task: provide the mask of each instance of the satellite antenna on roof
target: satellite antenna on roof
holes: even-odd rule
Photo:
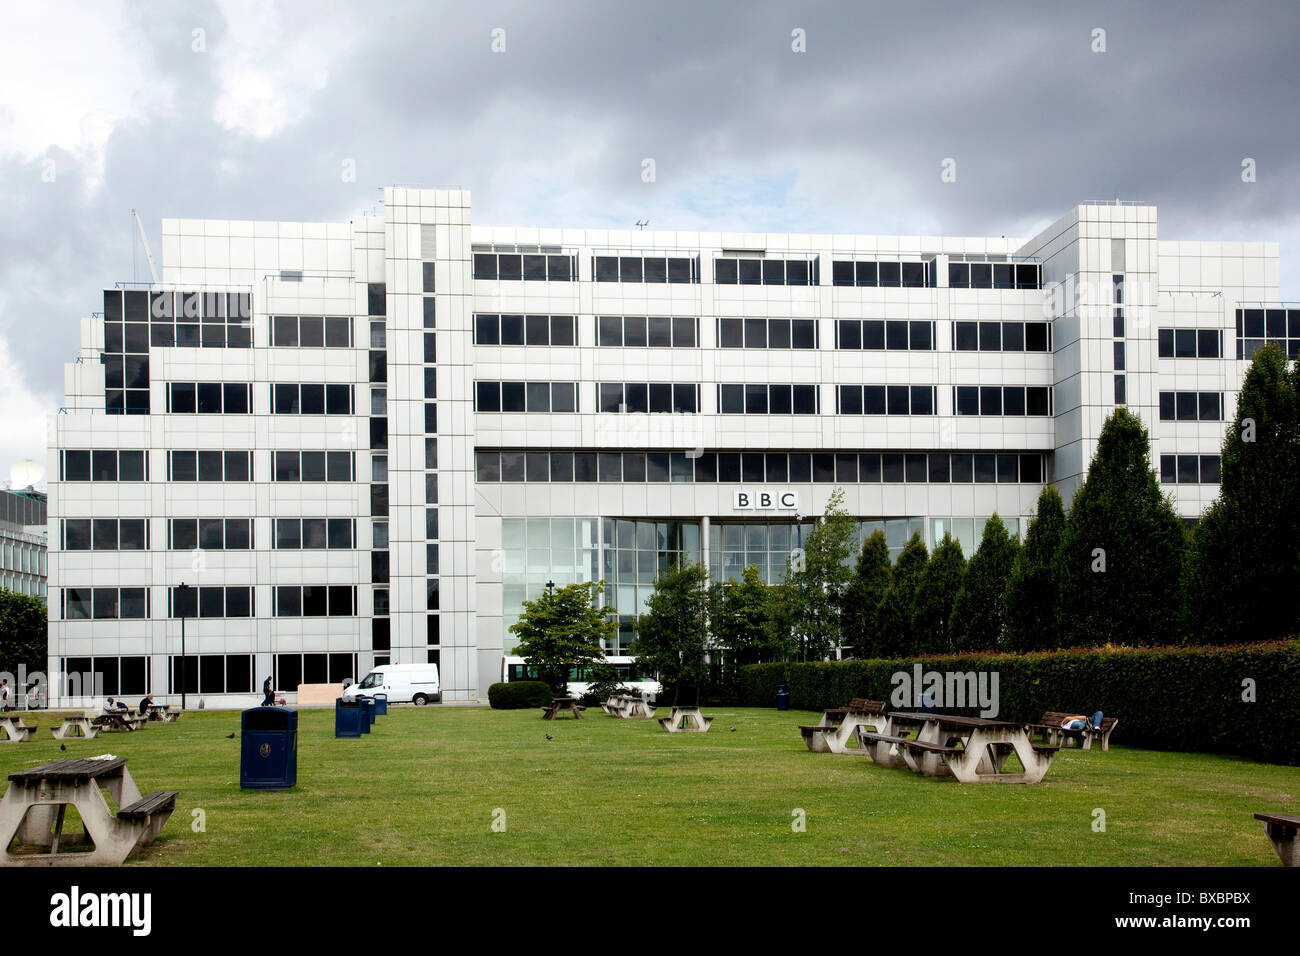
[[[10,472],[11,488],[18,490],[33,488],[35,484],[43,478],[45,470],[41,464],[33,459],[25,459],[17,462],[11,467]]]

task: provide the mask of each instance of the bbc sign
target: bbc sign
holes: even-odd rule
[[[781,492],[758,490],[733,492],[733,506],[735,510],[798,510],[798,494],[792,491]]]

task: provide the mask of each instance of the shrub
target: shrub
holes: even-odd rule
[[[855,696],[890,702],[894,687],[891,676],[918,663],[927,671],[997,671],[999,675],[999,720],[1035,722],[1046,711],[1102,712],[1119,719],[1114,742],[1163,750],[1227,753],[1270,762],[1300,765],[1300,658],[1300,640],[1220,647],[1101,648],[1015,655],[989,653],[954,656],[834,662],[759,664],[742,667],[743,699],[747,706],[775,706],[777,683],[787,683],[793,708],[814,710],[846,705]],[[1247,703],[1245,680],[1250,680],[1256,700]]]
[[[490,686],[488,692],[489,703],[492,709],[523,709],[549,706],[554,696],[549,685],[541,681],[517,681],[506,683],[495,683]]]

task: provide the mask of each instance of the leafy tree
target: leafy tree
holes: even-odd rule
[[[829,498],[824,515],[804,541],[801,553],[788,560],[786,578],[781,590],[782,600],[786,602],[801,656],[805,660],[822,660],[843,643],[841,615],[844,595],[853,577],[853,571],[849,564],[857,521],[843,508],[844,492],[837,487]]]
[[[741,580],[720,582],[712,586],[710,598],[712,633],[718,646],[731,652],[735,664],[740,665],[778,660],[790,649],[780,640],[778,628],[773,627],[773,590],[763,581],[757,565],[750,565],[743,569]]]
[[[602,641],[613,638],[618,628],[611,607],[601,607],[599,600],[605,586],[603,582],[577,583],[558,588],[548,587],[536,600],[523,602],[523,614],[509,630],[521,640],[514,651],[529,665],[537,668],[539,678],[547,683],[558,696],[565,696],[571,669],[585,669],[604,660]]]
[[[648,610],[637,619],[638,636],[631,649],[644,665],[654,670],[664,684],[674,687],[674,706],[685,696],[699,704],[699,691],[707,676],[706,653],[709,647],[708,616],[710,601],[707,569],[700,564],[679,561],[659,574],[647,603]]]
[[[1006,600],[1007,584],[1018,549],[1018,543],[1011,538],[1001,518],[995,513],[985,524],[979,547],[968,564],[962,586],[954,605],[951,625],[955,648],[959,652],[997,649],[1004,644],[1006,637]]]
[[[15,687],[19,666],[24,664],[28,673],[46,670],[48,646],[48,616],[46,604],[41,598],[0,588],[0,672],[10,673],[10,685],[15,698],[25,690]]]
[[[879,656],[894,656],[912,653],[918,642],[913,631],[912,620],[917,591],[929,561],[928,553],[919,532],[915,532],[902,550],[892,572],[890,586],[881,603],[878,613],[880,624],[880,639]]]
[[[967,564],[959,542],[945,532],[942,542],[935,548],[920,575],[914,596],[912,622],[913,651],[919,653],[944,653],[952,650],[951,621],[954,604],[963,582]]]
[[[1270,344],[1257,352],[1243,381],[1236,417],[1226,432],[1221,454],[1221,492],[1195,529],[1188,559],[1186,603],[1188,633],[1195,639],[1209,644],[1273,639],[1295,634],[1300,617],[1294,598],[1300,582],[1300,414],[1300,369],[1288,371],[1287,361],[1278,345]]]
[[[1140,419],[1126,408],[1117,408],[1104,423],[1087,477],[1075,494],[1054,564],[1060,586],[1059,623],[1063,646],[1097,645],[1106,643],[1159,645],[1173,643],[1177,633],[1180,605],[1180,582],[1185,549],[1184,528],[1168,497],[1161,492],[1149,460],[1150,446],[1148,434]]]
[[[843,641],[856,649],[859,657],[879,657],[883,646],[879,616],[880,606],[891,584],[892,568],[888,547],[884,533],[877,528],[865,541],[858,559],[853,579],[845,594],[842,618]]]
[[[1057,488],[1049,485],[1040,493],[1035,515],[1030,522],[1023,547],[1019,550],[1008,581],[1006,603],[1008,639],[1012,650],[1023,651],[1056,649],[1059,645],[1056,616],[1058,593],[1054,564],[1063,534],[1066,520],[1062,499]]]

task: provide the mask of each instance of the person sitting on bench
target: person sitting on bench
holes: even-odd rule
[[[112,697],[107,697],[104,704],[103,709],[104,714],[119,714],[129,709],[124,701],[117,701]]]
[[[148,710],[153,706],[153,702],[154,694],[148,694],[140,701],[138,709],[139,713],[143,714],[147,714]]]

